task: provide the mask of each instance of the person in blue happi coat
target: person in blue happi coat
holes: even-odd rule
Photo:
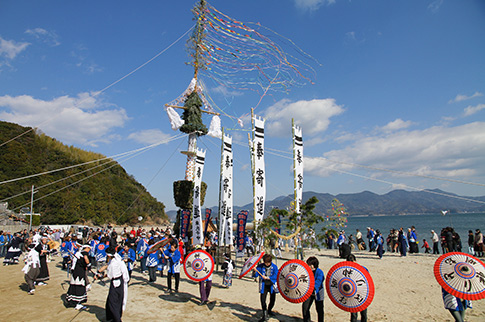
[[[181,254],[178,248],[178,244],[177,240],[173,239],[170,242],[170,247],[163,252],[164,257],[167,261],[168,271],[167,277],[167,281],[168,291],[172,293],[172,275],[175,279],[175,292],[178,292],[179,287],[180,275],[180,264]]]
[[[306,321],[311,321],[310,308],[315,300],[316,311],[317,309],[318,322],[324,322],[324,279],[325,279],[323,271],[319,267],[319,262],[317,258],[313,256],[308,258],[306,262],[309,266],[313,272],[315,281],[314,286],[314,290],[311,296],[302,304],[303,320]]]
[[[125,244],[122,250],[119,251],[119,254],[125,263],[127,267],[130,278],[131,279],[132,272],[134,263],[136,259],[136,255],[135,251],[131,248],[130,248],[129,244]]]
[[[269,320],[269,316],[274,316],[272,310],[275,304],[276,293],[278,293],[277,284],[276,285],[277,280],[278,268],[276,264],[272,263],[272,254],[265,254],[263,257],[263,263],[261,263],[255,268],[253,273],[253,277],[259,276],[259,285],[260,299],[262,310],[262,318],[259,320],[260,322]],[[267,294],[270,294],[270,299],[268,307],[266,303]]]

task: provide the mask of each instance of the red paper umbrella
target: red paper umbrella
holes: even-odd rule
[[[485,264],[477,258],[469,254],[458,252],[452,252],[441,255],[436,261],[434,265],[434,271],[435,277],[444,290],[460,299],[469,300],[477,300],[485,298]]]
[[[310,267],[302,260],[295,259],[288,261],[282,265],[278,272],[277,280],[277,284],[280,294],[288,301],[294,303],[299,303],[303,302],[310,297],[314,290],[314,275]]]
[[[150,254],[155,252],[159,249],[163,247],[170,242],[172,238],[163,238],[163,239],[154,244],[147,250],[147,254]]]
[[[184,269],[186,276],[193,280],[198,282],[206,280],[213,272],[214,268],[214,261],[211,255],[202,249],[197,249],[199,250],[195,250],[186,256],[184,263]]]
[[[259,254],[255,255],[254,255],[247,260],[244,264],[241,270],[241,272],[239,276],[239,280],[240,279],[244,276],[256,266],[264,255],[265,254],[264,251]]]
[[[334,304],[341,309],[348,312],[359,312],[365,310],[371,303],[375,293],[373,280],[366,268],[354,262],[345,261],[336,264],[328,271],[326,278],[326,290],[329,297]]]

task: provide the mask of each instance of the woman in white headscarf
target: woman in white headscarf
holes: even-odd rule
[[[87,300],[87,285],[89,284],[87,280],[87,271],[91,265],[88,256],[89,250],[92,248],[88,245],[84,245],[73,257],[72,267],[73,267],[71,275],[70,285],[66,296],[67,302],[71,305],[75,305],[75,309],[79,310],[87,308],[83,305]]]

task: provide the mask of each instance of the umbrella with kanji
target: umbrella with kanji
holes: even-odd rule
[[[308,299],[312,294],[314,290],[314,275],[310,267],[302,260],[295,259],[288,261],[282,265],[278,272],[277,281],[278,290],[283,297],[288,301],[294,303],[301,303]]]
[[[435,277],[444,290],[458,298],[466,300],[477,300],[485,298],[485,264],[477,258],[469,254],[458,252],[452,252],[441,255],[436,261],[434,265],[434,273]]]
[[[147,254],[150,254],[155,252],[159,249],[163,247],[169,243],[172,239],[173,238],[163,238],[163,239],[159,241],[154,244],[147,250]]]
[[[184,269],[186,276],[195,281],[203,281],[207,279],[213,272],[214,268],[214,261],[211,255],[202,249],[198,249],[188,254],[184,262]]]
[[[371,276],[366,268],[354,262],[345,261],[336,264],[328,271],[326,278],[326,288],[328,296],[336,306],[345,311],[354,313],[365,310],[372,302],[374,295],[374,284]]]
[[[242,268],[240,273],[239,278],[240,279],[244,276],[256,266],[264,255],[266,253],[262,252],[259,254],[254,255],[247,260],[244,264]]]

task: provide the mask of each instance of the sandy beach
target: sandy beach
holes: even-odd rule
[[[229,289],[221,288],[222,276],[220,272],[214,272],[213,285],[208,305],[199,306],[199,295],[198,284],[186,278],[182,269],[181,276],[180,293],[170,294],[166,292],[167,279],[158,277],[156,283],[148,285],[148,276],[140,273],[136,267],[129,285],[128,304],[123,316],[124,321],[154,320],[175,321],[257,321],[261,315],[257,283],[251,278],[233,279],[233,285]],[[368,310],[369,321],[452,321],[451,316],[443,307],[440,287],[433,276],[433,265],[437,256],[421,254],[416,254],[405,257],[387,253],[381,261],[371,252],[356,252],[357,261],[368,268],[374,280],[375,286],[375,297]],[[78,311],[64,306],[63,301],[69,285],[66,272],[60,269],[60,258],[55,256],[49,264],[50,280],[46,286],[37,286],[34,297],[27,294],[22,269],[23,265],[0,266],[0,285],[2,321],[30,321],[34,320],[57,321],[96,321],[105,319],[104,308],[109,286],[96,282],[88,294],[87,311]],[[291,304],[278,295],[274,309],[276,316],[270,321],[301,321],[301,304]],[[325,274],[331,266],[340,261],[335,250],[308,250],[304,256],[316,255]],[[326,321],[350,321],[349,313],[339,310],[326,296],[324,304]],[[467,321],[485,321],[485,300],[473,302],[473,309],[467,310]],[[280,266],[286,261],[278,258],[276,265]],[[292,253],[283,253],[285,258],[293,258]],[[316,320],[316,311],[312,306],[312,318]],[[239,259],[237,270],[237,275],[243,260]]]

